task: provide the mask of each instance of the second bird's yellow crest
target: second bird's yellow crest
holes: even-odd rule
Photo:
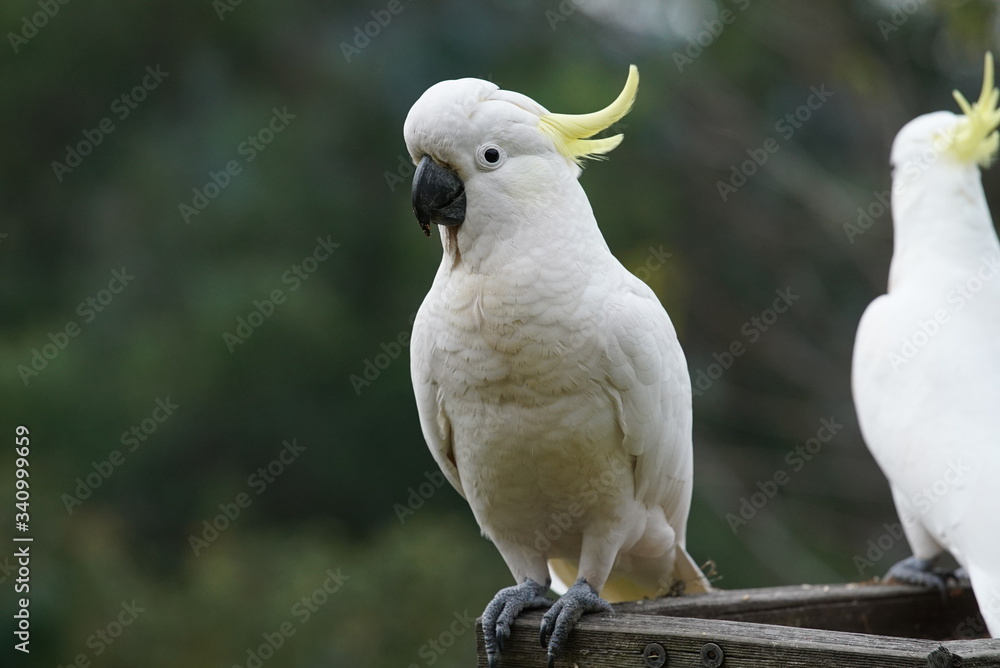
[[[1000,93],[994,85],[994,63],[992,54],[988,51],[985,58],[983,83],[980,96],[974,104],[970,104],[958,89],[953,92],[954,97],[965,115],[956,132],[952,149],[960,159],[970,162],[976,162],[985,167],[991,163],[1000,145],[1000,134],[996,131],[1000,121],[1000,110],[998,104]]]

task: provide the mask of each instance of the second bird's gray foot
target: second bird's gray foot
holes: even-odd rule
[[[494,597],[482,615],[482,625],[484,642],[490,668],[496,668],[499,660],[499,655],[503,650],[504,641],[510,636],[510,625],[521,611],[534,608],[549,607],[553,602],[545,596],[549,588],[549,581],[542,585],[529,578],[520,584],[502,589]]]
[[[540,629],[540,645],[548,650],[548,667],[552,668],[556,657],[577,622],[584,613],[613,612],[611,605],[599,596],[598,592],[584,579],[580,577],[569,590],[558,599],[543,617]]]
[[[963,577],[968,580],[963,568],[953,572],[934,568],[937,558],[921,559],[915,556],[911,556],[891,566],[884,579],[894,579],[905,583],[928,587],[935,587],[943,596],[949,585],[961,584]]]

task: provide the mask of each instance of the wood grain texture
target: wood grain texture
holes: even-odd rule
[[[721,668],[806,667],[934,668],[948,666],[1000,668],[1000,639],[954,639],[984,628],[971,590],[955,590],[944,597],[933,591],[911,586],[854,584],[737,590],[616,605],[614,615],[586,615],[577,626],[556,666],[607,668],[647,665],[642,656],[649,643],[659,643],[668,653],[666,668],[706,666],[699,654],[706,643],[716,643],[726,656]],[[537,641],[541,612],[523,614],[516,622],[499,665],[529,668],[546,665],[546,654]],[[480,628],[477,623],[478,666],[487,667]]]

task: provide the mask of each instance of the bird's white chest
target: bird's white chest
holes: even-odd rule
[[[442,285],[432,301],[431,326],[435,334],[434,357],[435,367],[440,370],[438,381],[443,389],[457,396],[472,392],[483,401],[518,401],[529,404],[568,392],[585,391],[600,353],[601,299],[595,299],[586,286],[574,286],[569,272],[534,268],[531,272],[515,270],[510,271],[512,278],[476,275],[457,276]]]
[[[621,450],[622,435],[613,403],[601,379],[600,301],[589,308],[587,286],[574,289],[554,275],[520,283],[474,278],[449,284],[439,303],[434,367],[442,405],[451,424],[455,458],[466,496],[486,534],[527,544],[556,525],[559,541],[572,549],[593,507],[614,508],[632,495],[632,460]]]

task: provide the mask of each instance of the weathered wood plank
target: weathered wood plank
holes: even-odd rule
[[[876,634],[909,638],[948,639],[970,635],[974,630],[984,629],[974,595],[970,589],[954,589],[943,599],[937,592],[923,588],[904,585],[863,584],[817,585],[724,591],[709,594],[659,599],[615,606],[618,611],[627,613],[722,619],[851,632]]]
[[[666,650],[667,668],[704,666],[700,653],[707,643],[716,643],[724,655],[724,668],[806,667],[815,668],[911,668],[928,666],[928,656],[943,645],[959,658],[962,668],[1000,667],[1000,640],[961,641],[962,647],[954,643],[797,628],[742,622],[627,614],[587,616],[578,625],[557,665],[602,668],[640,667],[647,665],[642,656],[650,644],[657,643]],[[538,644],[538,628],[542,613],[534,612],[518,618],[499,665],[526,668],[546,666],[546,652]],[[478,666],[487,667],[480,639]]]
[[[935,593],[909,586],[836,585],[725,591],[709,594],[616,605],[616,615],[590,615],[580,621],[556,665],[603,668],[648,665],[642,654],[653,642],[662,646],[668,655],[667,668],[706,666],[700,654],[707,643],[716,643],[726,657],[722,668],[830,667],[901,668],[949,666],[1000,668],[1000,639],[958,640],[917,639],[878,634],[845,632],[842,628],[932,630],[930,637],[953,637],[958,626],[979,619],[971,591],[954,592],[945,599]],[[546,653],[538,644],[539,611],[522,615],[515,623],[501,660],[501,666],[533,667],[546,665]],[[486,667],[481,631],[477,623],[478,666]],[[801,628],[833,625],[837,630]]]

